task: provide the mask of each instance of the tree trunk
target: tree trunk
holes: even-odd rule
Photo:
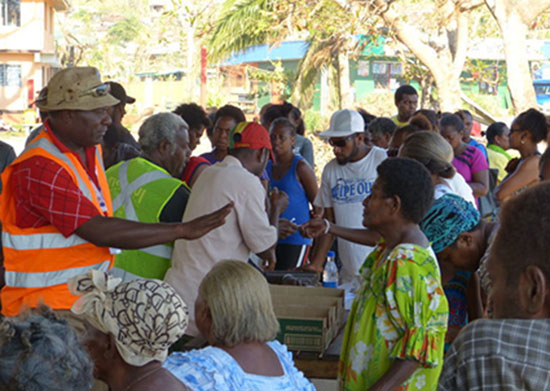
[[[527,46],[526,42],[527,26],[518,20],[517,14],[512,14],[505,24],[507,26],[502,29],[502,36],[504,43],[504,48],[506,59],[507,74],[508,84],[511,95],[514,112],[517,114],[533,107],[537,107],[535,90],[534,89],[529,65],[527,55],[524,56],[519,53],[527,53]]]
[[[486,5],[488,6],[499,26],[504,45],[504,50],[506,62],[508,85],[510,92],[515,113],[517,114],[530,108],[537,107],[536,98],[527,56],[527,42],[526,38],[528,29],[527,23],[523,21],[521,16],[510,2],[503,0],[496,0],[492,1],[486,1]]]
[[[353,102],[351,94],[350,77],[349,56],[345,53],[339,52],[338,57],[338,74],[339,80],[338,79],[339,92],[339,103],[340,109],[347,108],[351,108]]]
[[[460,74],[455,72],[451,66],[445,66],[445,62],[442,64],[431,64],[429,68],[434,78],[439,99],[439,107],[442,112],[454,112],[462,107],[461,99]]]
[[[320,81],[320,112],[324,114],[329,112],[330,94],[328,71],[326,66],[323,66],[321,70]]]
[[[187,33],[187,42],[186,63],[187,67],[186,80],[186,87],[188,95],[188,99],[191,101],[197,101],[199,97],[198,91],[201,91],[197,87],[197,77],[199,73],[198,70],[199,66],[197,65],[198,61],[196,60],[198,56],[197,53],[195,41],[196,40],[195,33],[195,26],[189,23]]]
[[[461,100],[460,77],[465,59],[466,44],[468,27],[465,15],[457,14],[455,31],[447,37],[449,44],[447,48],[437,51],[429,45],[422,42],[422,37],[419,30],[403,21],[400,16],[392,8],[388,8],[384,0],[376,0],[375,2],[379,9],[385,9],[382,15],[385,22],[392,27],[398,40],[407,47],[418,60],[428,68],[433,77],[438,91],[439,103],[441,111],[455,111],[461,107]]]

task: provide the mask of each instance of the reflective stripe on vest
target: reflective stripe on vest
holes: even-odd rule
[[[170,202],[180,187],[185,185],[180,180],[171,176],[162,167],[144,158],[139,157],[119,163],[106,171],[113,199],[114,215],[119,218],[148,223],[158,223],[165,206]],[[167,243],[134,250],[124,250],[115,257],[114,267],[142,278],[151,278],[162,279],[171,264],[173,248],[173,243]]]
[[[121,191],[113,201],[113,210],[117,211],[120,207],[124,206],[125,210],[125,217],[130,220],[139,221],[137,214],[133,205],[131,195],[141,187],[157,180],[171,177],[162,171],[158,170],[147,172],[141,175],[129,184],[128,181],[128,168],[131,160],[123,163],[119,168],[119,175],[118,175]]]
[[[108,260],[95,265],[73,268],[65,269],[57,271],[45,272],[38,272],[30,273],[5,271],[5,277],[6,285],[11,287],[20,288],[39,288],[53,286],[67,283],[70,278],[83,274],[91,270],[108,271],[111,262]]]
[[[40,148],[55,156],[57,158],[61,160],[70,167],[76,178],[78,182],[78,187],[87,198],[91,200],[94,195],[91,194],[87,186],[85,185],[76,168],[68,157],[64,154],[47,139],[45,138],[41,138],[28,145],[24,152],[22,154],[33,149]],[[101,156],[96,150],[96,159]]]
[[[173,250],[173,247],[168,245],[164,245],[160,244],[162,245],[158,245],[139,249],[138,251],[144,252],[151,255],[167,259],[171,259]]]
[[[68,174],[72,183],[80,190],[81,196],[89,200],[103,216],[112,216],[111,199],[102,163],[101,150],[99,146],[94,147],[95,166],[93,168],[97,177],[97,184],[92,181],[91,175],[71,151],[63,152],[56,146],[54,137],[46,122],[45,129],[2,174],[4,185],[3,193],[0,199],[0,217],[3,225],[5,285],[0,292],[2,304],[2,313],[7,316],[16,316],[23,308],[34,308],[42,303],[56,309],[69,310],[77,298],[68,291],[66,284],[67,280],[77,275],[93,270],[107,271],[112,264],[114,259],[108,248],[96,246],[73,234],[65,238],[54,225],[49,224],[39,227],[19,227],[17,223],[15,188],[17,184],[13,183],[12,176],[19,163],[37,157],[44,158],[62,167]]]
[[[88,243],[88,242],[74,234],[66,238],[60,233],[28,234],[30,235],[13,235],[6,232],[2,232],[2,247],[23,250],[54,249],[67,248]]]

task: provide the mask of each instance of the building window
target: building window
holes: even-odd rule
[[[20,26],[20,13],[21,15],[20,6],[20,0],[0,0],[0,10],[1,12],[0,17],[2,26]]]
[[[392,88],[392,80],[398,79],[402,76],[403,72],[402,68],[402,64],[398,62],[380,62],[376,61],[372,63],[372,73],[376,88]]]
[[[5,26],[20,26],[21,20],[20,22],[21,7],[20,0],[0,0],[0,13],[1,11],[0,18],[1,23],[0,25]]]
[[[21,69],[21,65],[16,65],[0,64],[0,86],[5,87],[22,87]]]

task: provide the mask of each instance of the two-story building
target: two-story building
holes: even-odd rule
[[[69,5],[67,0],[0,0],[0,110],[10,112],[20,112],[24,110],[35,100],[37,92],[45,85],[59,66],[55,53],[54,32],[54,23],[55,13],[66,11]]]

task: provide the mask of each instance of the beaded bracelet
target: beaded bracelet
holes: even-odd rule
[[[330,221],[329,220],[325,218],[324,221],[326,225],[326,227],[323,233],[326,234],[329,232],[331,225]]]

